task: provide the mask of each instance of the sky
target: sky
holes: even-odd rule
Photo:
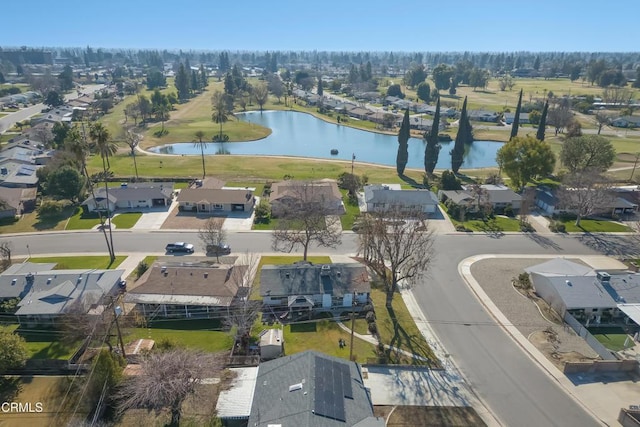
[[[246,50],[255,51],[280,50],[441,52],[446,51],[533,51],[640,52],[637,32],[638,0],[619,0],[603,3],[592,0],[524,0],[498,1],[456,0],[452,1],[412,0],[387,1],[373,0],[267,1],[183,0],[109,0],[105,1],[69,0],[32,0],[24,3],[20,1],[3,1],[0,10],[0,46],[136,48],[214,50]]]

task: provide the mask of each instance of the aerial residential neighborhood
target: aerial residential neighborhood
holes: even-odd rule
[[[370,18],[357,17],[350,4],[253,5],[242,15],[236,5],[201,4],[197,13],[162,1],[152,7],[116,2],[107,6],[36,5],[31,13],[19,4],[2,5],[8,15],[0,56],[0,426],[226,426],[230,427],[585,426],[640,425],[640,171],[640,56],[633,44],[631,13],[620,15],[619,35],[583,31],[602,17],[577,3],[544,21],[529,4],[513,6],[513,17],[492,25],[496,15],[474,5],[472,20],[456,8],[446,26],[420,1],[402,7],[412,15],[430,17],[424,34],[399,31],[400,23],[388,26],[394,7],[369,7]],[[563,28],[577,36],[550,38],[551,28]],[[29,30],[15,26],[16,17],[28,18]],[[624,0],[620,10],[633,10],[634,4]]]

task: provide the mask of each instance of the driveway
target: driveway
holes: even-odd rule
[[[169,208],[151,208],[136,210],[142,212],[142,216],[132,228],[134,230],[159,230],[172,211],[177,208],[178,202],[174,200]]]
[[[250,213],[246,212],[235,212],[229,213],[225,219],[223,226],[223,229],[229,231],[251,231],[255,215],[255,209],[252,209]],[[256,201],[254,206],[258,206],[260,199],[259,197],[256,197]]]

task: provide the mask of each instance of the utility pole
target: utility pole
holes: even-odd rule
[[[120,327],[119,328],[119,323],[118,319],[119,315],[116,310],[116,307],[114,298],[112,296],[112,307],[114,315],[117,331],[120,346],[123,358],[127,359],[126,358],[125,349],[124,347],[123,340]]]
[[[353,346],[354,338],[355,318],[355,314],[354,310],[357,304],[356,298],[356,294],[357,293],[353,292],[352,299],[351,323],[351,328],[350,347],[350,351],[349,360],[353,362]]]
[[[638,162],[640,158],[640,153],[636,153],[633,168],[629,180],[632,181],[636,168]]]
[[[353,176],[354,172],[354,162],[356,158],[355,153],[353,153],[352,156],[351,173]]]

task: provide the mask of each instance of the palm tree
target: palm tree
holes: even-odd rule
[[[77,126],[72,128],[67,136],[65,143],[66,150],[73,154],[77,162],[86,178],[87,185],[94,201],[96,200],[93,183],[88,173],[86,165],[86,158],[89,152],[89,144],[87,143],[83,125],[83,130],[81,135]],[[106,242],[110,259],[115,260],[115,255],[112,247],[106,233],[105,222],[101,212],[98,208],[98,213],[102,231]]]
[[[205,163],[204,150],[207,146],[208,142],[203,139],[205,137],[205,133],[200,130],[195,133],[196,140],[194,140],[194,145],[195,147],[199,147],[201,149],[202,161],[203,175],[203,179],[205,178],[206,174],[205,167]]]
[[[222,142],[222,128],[223,124],[229,120],[229,116],[232,115],[231,109],[229,107],[229,101],[227,97],[224,93],[220,91],[216,91],[212,96],[212,105],[213,111],[212,118],[214,122],[220,124],[219,139]]]
[[[105,193],[107,201],[107,208],[108,208],[109,198],[109,190],[107,181],[108,169],[110,169],[109,156],[115,154],[117,150],[117,145],[112,141],[109,133],[102,123],[98,122],[90,123],[90,136],[102,158],[104,175],[104,181]],[[107,224],[109,230],[109,234],[111,249],[111,262],[115,261],[115,255],[111,223],[111,214],[110,209],[108,209]]]

